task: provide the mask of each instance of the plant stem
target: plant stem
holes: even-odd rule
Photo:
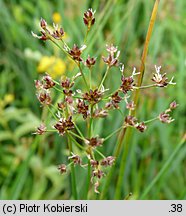
[[[117,185],[116,189],[115,198],[119,199],[120,198],[122,182],[125,168],[126,166],[126,161],[128,153],[129,146],[129,142],[131,138],[132,132],[131,128],[124,128],[121,132],[118,138],[117,146],[114,154],[116,158],[118,157],[122,147],[122,144],[126,143],[125,144],[122,157],[119,174]],[[156,18],[157,11],[160,0],[156,0],[154,4],[153,10],[152,12],[150,21],[147,33],[141,61],[140,72],[141,72],[138,78],[137,86],[140,87],[142,83],[145,67],[145,63],[149,44],[153,28]],[[102,200],[105,196],[107,192],[114,173],[114,166],[113,165],[107,177],[103,191],[101,195]],[[137,105],[138,100],[139,96],[139,89],[137,89],[134,94],[134,103]],[[131,115],[135,115],[135,111],[131,111]]]
[[[79,199],[78,198],[77,193],[76,181],[75,172],[74,165],[72,162],[71,167],[71,174],[72,188],[72,193],[75,200]],[[69,151],[69,155],[71,155],[72,149],[72,145],[70,137],[68,135],[68,139]]]
[[[80,63],[78,63],[78,66],[83,79],[86,86],[87,90],[89,90],[89,87],[84,74],[81,67]]]
[[[105,138],[104,137],[104,141],[108,140],[110,138],[115,134],[119,132],[120,130],[124,128],[124,126],[123,126],[119,128],[114,131]]]
[[[145,86],[134,87],[134,89],[139,90],[140,89],[144,89],[153,87],[157,87],[156,84],[153,84]]]
[[[175,157],[185,142],[186,140],[186,133],[183,138],[179,144],[177,146],[173,152],[165,163],[164,165],[156,176],[146,188],[145,190],[139,198],[140,200],[145,198],[146,196],[154,186],[157,182],[162,176],[166,171],[171,164],[174,160]]]
[[[78,138],[84,141],[87,139],[83,138],[75,133],[71,131],[69,131],[69,133]]]
[[[107,68],[103,78],[98,88],[99,91],[102,86],[108,74],[110,67],[108,65]]]

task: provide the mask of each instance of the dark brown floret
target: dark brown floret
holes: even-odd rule
[[[97,170],[93,170],[92,175],[94,177],[98,177],[96,178],[100,179],[105,176],[104,172],[102,170],[96,169]]]
[[[111,97],[110,103],[109,101],[106,105],[106,108],[109,109],[113,107],[117,109],[119,108],[118,104],[120,103],[122,99],[119,95],[119,92],[118,91],[114,93]]]
[[[94,12],[93,13],[92,9],[88,9],[84,14],[83,21],[84,19],[84,23],[89,29],[93,24],[94,26],[95,21]]]
[[[134,101],[130,101],[130,102],[126,104],[126,108],[130,110],[135,110],[135,106]]]
[[[65,120],[66,119],[60,119],[54,126],[55,129],[57,129],[59,134],[63,136],[68,130],[72,130],[74,127],[74,123],[72,121],[72,116],[69,117],[69,118]]]
[[[59,29],[56,28],[53,32],[52,36],[56,39],[59,40],[61,40],[64,36],[65,32],[64,32],[63,28],[59,28]]]
[[[41,17],[40,24],[40,25],[42,29],[46,29],[47,26],[47,22],[42,18]]]
[[[97,89],[93,90],[90,89],[90,91],[85,93],[84,95],[83,93],[83,99],[88,101],[93,104],[95,104],[99,102],[101,100],[102,92]]]
[[[108,115],[108,111],[103,109],[96,109],[94,113],[93,112],[93,117],[96,118],[104,118]]]
[[[35,133],[33,134],[41,135],[45,133],[46,131],[46,126],[43,124],[41,124],[37,129]]]
[[[80,50],[79,48],[75,43],[73,47],[69,52],[69,53],[74,60],[81,62],[82,60],[81,56],[82,52],[81,48]]]
[[[101,165],[104,166],[112,166],[115,161],[115,157],[111,156],[109,156],[107,157],[101,161]]]
[[[66,173],[67,169],[66,171],[66,165],[64,164],[62,164],[58,166],[58,170],[59,170],[61,174]]]
[[[81,159],[78,155],[72,154],[72,156],[69,156],[68,159],[71,159],[75,165],[81,165],[82,164],[82,160]]]
[[[159,116],[159,120],[163,123],[170,123],[175,120],[173,119],[172,119],[168,113],[162,112]]]
[[[144,132],[145,131],[147,127],[144,122],[139,123],[136,127],[136,130],[137,128],[140,132]]]
[[[128,115],[127,117],[126,115],[125,122],[125,123],[131,126],[135,126],[136,122],[137,124],[137,119],[133,116]]]
[[[89,145],[93,147],[96,147],[102,145],[102,144],[104,140],[104,139],[96,137],[91,137],[93,138],[87,139],[88,146]]]
[[[85,62],[85,65],[89,68],[91,68],[91,66],[95,65],[96,61],[96,59],[92,57],[92,59],[89,55]]]
[[[48,75],[47,75],[43,77],[44,85],[43,83],[43,88],[46,89],[53,88],[51,87],[55,86],[55,84],[51,77]]]
[[[97,160],[92,160],[91,158],[90,163],[91,167],[95,167],[93,168],[98,167],[99,163]]]
[[[78,99],[77,110],[78,108],[78,113],[82,114],[84,119],[86,119],[89,115],[90,114],[89,110],[89,106],[85,104],[86,103],[82,100]]]
[[[177,101],[173,101],[170,105],[169,109],[170,107],[170,111],[171,110],[177,109],[175,108],[179,105],[175,102]]]
[[[134,80],[132,77],[126,77],[126,79],[123,75],[121,79],[122,81],[121,87],[120,87],[124,94],[125,94],[129,91],[133,90],[134,85],[135,87]]]
[[[50,105],[51,103],[51,98],[49,93],[47,92],[40,92],[37,96],[39,101],[40,101],[41,104],[46,105]]]
[[[114,66],[118,66],[119,64],[118,63],[118,59],[113,56],[114,55],[109,54],[108,57],[104,57],[104,55],[102,58],[105,63],[110,67]]]
[[[74,84],[74,82],[71,82],[69,78],[64,79],[66,80],[61,81],[61,85],[64,89],[68,89],[72,88],[72,87]]]

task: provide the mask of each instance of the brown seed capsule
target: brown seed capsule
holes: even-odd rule
[[[163,123],[170,123],[175,120],[173,119],[172,119],[168,113],[162,112],[159,116],[159,120]]]
[[[90,161],[91,167],[95,167],[93,168],[98,167],[99,163],[97,160],[93,160],[91,159]]]
[[[101,165],[104,166],[112,166],[115,161],[115,157],[111,156],[109,156],[107,157],[101,161]]]
[[[88,101],[93,104],[95,104],[99,102],[101,100],[102,92],[97,89],[93,90],[90,89],[90,91],[85,93],[84,95],[83,93],[83,99]]]
[[[180,105],[175,102],[177,101],[173,101],[170,105],[170,109],[172,110],[176,109],[177,105],[178,106]]]
[[[88,9],[84,14],[83,21],[84,19],[84,23],[88,28],[89,30],[91,26],[94,25],[95,21],[95,17],[94,16],[95,10],[94,13],[92,9]]]
[[[140,122],[142,123],[137,124],[136,129],[137,129],[141,132],[144,132],[145,131],[147,127],[144,122]]]
[[[75,165],[81,165],[82,163],[82,161],[80,157],[79,156],[72,153],[72,156],[69,156],[68,159],[70,160],[71,159]]]
[[[89,139],[87,139],[87,144],[93,147],[96,147],[102,145],[102,144],[104,140],[103,138],[93,137]]]
[[[45,133],[46,131],[46,126],[43,124],[41,124],[37,129],[35,133],[33,134],[41,135]]]
[[[82,52],[82,51],[75,43],[73,47],[69,52],[69,53],[74,60],[81,62],[82,60],[81,56]]]
[[[135,126],[136,122],[137,124],[137,119],[133,116],[128,115],[127,117],[126,115],[125,122],[125,123],[131,126]]]
[[[47,22],[42,18],[41,17],[40,24],[41,28],[45,30],[47,26]]]
[[[85,104],[86,103],[82,100],[78,99],[77,110],[78,108],[78,113],[82,114],[84,119],[86,119],[90,114],[89,110],[89,106]]]
[[[131,77],[125,77],[123,75],[121,79],[122,81],[121,87],[120,87],[124,94],[125,94],[129,91],[133,90],[133,89],[135,85],[133,82],[134,82],[133,78]]]
[[[85,62],[85,65],[89,68],[91,68],[94,64],[95,66],[96,60],[96,59],[92,57],[92,59],[89,55]]]
[[[72,121],[72,116],[71,116],[67,119],[60,119],[54,126],[54,128],[58,130],[58,132],[62,137],[68,130],[72,130],[74,127],[74,123]]]
[[[43,77],[43,83],[44,81],[43,88],[46,89],[53,88],[55,85],[54,81],[52,79],[49,75],[47,75]]]
[[[66,165],[64,164],[62,164],[58,166],[58,170],[59,170],[61,174],[66,173],[67,169],[66,171]]]
[[[37,96],[39,101],[40,101],[41,104],[46,105],[50,105],[52,101],[50,95],[50,93],[48,92],[40,92]]]

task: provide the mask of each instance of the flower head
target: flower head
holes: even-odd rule
[[[95,16],[94,18],[95,10],[94,12],[91,8],[89,9],[84,13],[84,18],[83,16],[84,23],[88,28],[89,30],[91,26],[94,25],[95,21]]]
[[[64,164],[62,164],[58,166],[58,170],[59,170],[61,174],[66,173],[67,169],[66,171],[66,165]]]

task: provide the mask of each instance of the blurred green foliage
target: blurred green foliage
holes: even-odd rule
[[[66,161],[66,140],[56,135],[50,134],[40,137],[36,137],[31,134],[42,120],[47,117],[48,113],[40,107],[35,95],[34,80],[38,78],[37,68],[39,56],[46,55],[50,56],[54,55],[65,60],[65,56],[54,48],[51,44],[42,42],[32,37],[31,31],[38,32],[38,24],[41,17],[45,18],[47,22],[52,24],[52,16],[54,12],[60,13],[62,18],[61,24],[68,35],[68,42],[71,47],[75,43],[81,45],[86,31],[82,20],[83,12],[91,6],[96,12],[96,23],[88,37],[86,54],[89,53],[94,56],[101,56],[104,52],[105,45],[112,43],[118,46],[121,51],[121,60],[125,65],[126,74],[130,74],[133,66],[139,68],[141,55],[154,0],[113,0],[93,1],[83,0],[45,1],[0,0],[0,51],[1,55],[0,62],[0,199],[71,199],[69,175],[59,175],[56,165]],[[124,197],[131,192],[133,193],[132,199],[138,199],[160,170],[183,137],[186,123],[186,98],[185,94],[186,62],[186,46],[185,42],[186,34],[186,0],[172,0],[168,1],[161,1],[155,26],[149,49],[145,72],[144,83],[148,83],[154,71],[154,64],[162,65],[162,70],[170,77],[174,76],[177,84],[164,89],[154,89],[150,91],[142,91],[140,98],[140,104],[137,111],[138,119],[150,119],[167,108],[170,102],[176,100],[180,105],[174,113],[175,121],[169,125],[165,125],[158,122],[152,124],[143,135],[135,132],[130,144],[130,149],[127,161],[127,166],[121,190]],[[186,147],[184,144],[176,155],[170,166],[145,197],[145,199],[186,199]],[[104,137],[117,128],[121,123],[121,117],[116,110],[113,115],[105,120],[98,121],[94,133]],[[113,69],[112,73],[106,82],[106,86],[114,90],[119,84],[119,73]],[[83,197],[83,186],[86,180],[86,171],[76,170],[78,174],[78,186],[79,198]],[[94,84],[101,79],[105,69],[101,61],[93,72]],[[107,154],[112,154],[116,138],[116,136],[109,140],[101,150]],[[119,164],[117,164],[114,177],[109,189],[108,200],[113,198]],[[14,95],[12,99],[5,104],[6,95]],[[86,129],[83,123],[79,122],[82,131]],[[90,192],[90,199],[96,198],[94,194]],[[67,75],[71,76],[71,71],[66,71]],[[47,121],[51,123],[51,116]]]

